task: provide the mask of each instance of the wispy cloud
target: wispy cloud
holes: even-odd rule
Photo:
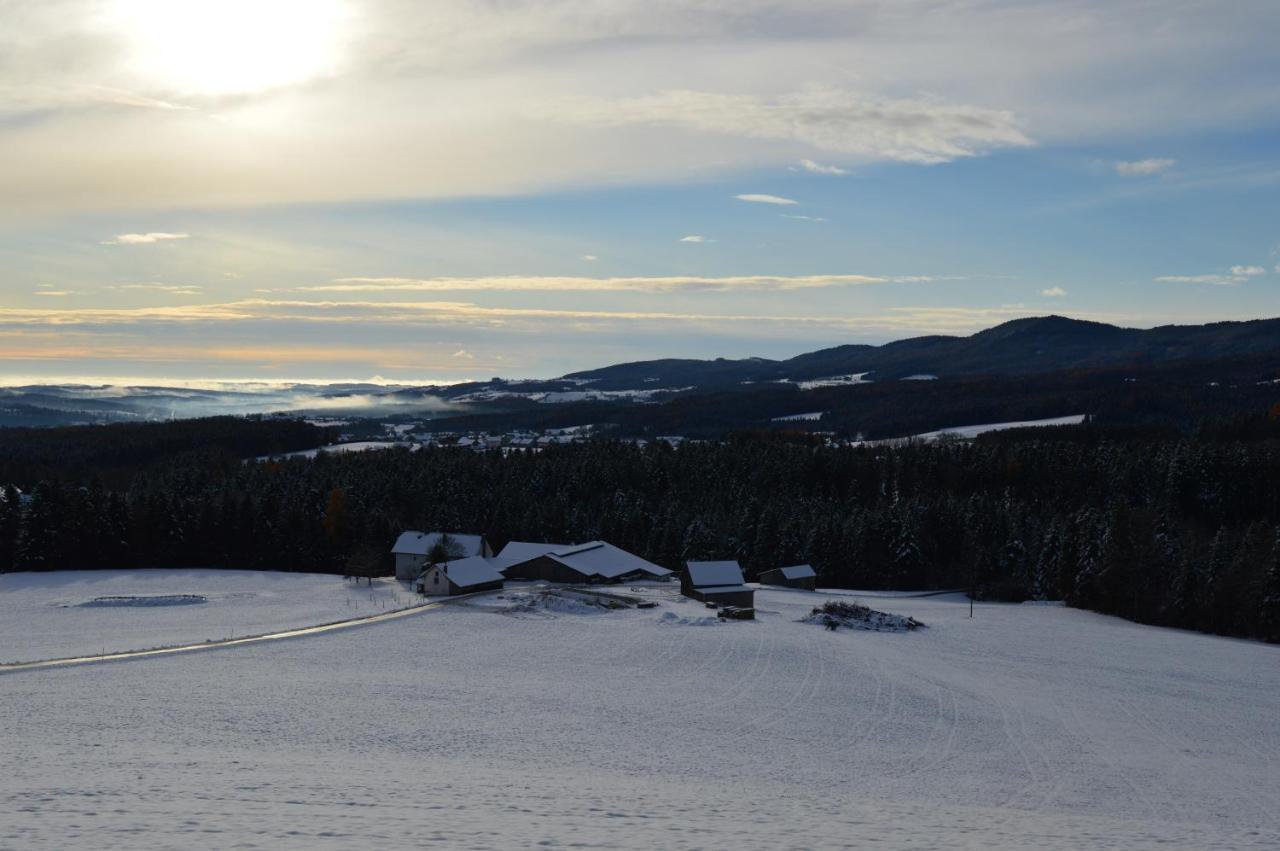
[[[36,289],[32,294],[37,296],[48,297],[65,297],[74,294],[74,292],[69,290],[43,289]]]
[[[1123,161],[1115,163],[1114,168],[1118,175],[1128,177],[1136,177],[1157,175],[1171,168],[1176,164],[1176,160],[1169,158],[1148,158],[1134,161]]]
[[[848,170],[835,165],[822,164],[810,159],[800,159],[799,164],[802,169],[811,173],[824,175],[841,176],[849,174]]]
[[[1048,298],[1059,298],[1064,297],[1068,294],[1066,290],[1059,286],[1055,286],[1041,290],[1041,296]]]
[[[158,283],[130,283],[132,284],[111,285],[106,289],[125,291],[150,291],[181,295],[199,295],[203,293],[202,287],[194,285],[173,285]]]
[[[590,254],[583,254],[580,259],[586,262],[595,262],[599,260],[598,256]]]
[[[823,217],[784,213],[779,215],[782,216],[780,217],[795,220],[819,223],[828,221]]]
[[[770,194],[754,193],[747,193],[733,196],[738,200],[753,203],[758,203],[787,206],[792,205],[796,205],[800,202],[787,198]]]
[[[701,235],[687,235],[680,238],[678,241],[682,243],[703,243],[712,241]]]
[[[1154,279],[1157,283],[1176,283],[1221,286],[1235,286],[1245,283],[1251,278],[1266,274],[1266,268],[1255,265],[1237,265],[1231,267],[1228,274],[1210,274],[1161,276]]]
[[[100,243],[104,245],[137,245],[152,244],[167,241],[187,239],[190,235],[185,233],[149,232],[147,233],[132,233],[120,234]]]
[[[934,164],[972,156],[997,148],[1025,146],[1033,144],[1011,112],[929,98],[893,98],[815,85],[798,92],[770,98],[749,94],[733,94],[688,90],[672,90],[631,98],[574,97],[557,100],[540,107],[561,120],[606,126],[644,125],[673,127],[747,138],[802,143],[816,149],[869,159]]]
[[[714,277],[706,276],[620,277],[601,278],[577,276],[527,276],[414,278],[400,277],[352,277],[339,279],[333,283],[285,289],[281,292],[393,292],[397,291],[458,292],[499,291],[504,292],[545,291],[656,292],[686,291],[791,290],[896,283],[921,283],[955,279],[932,276],[889,276],[854,274],[831,274],[803,276],[780,276],[762,275]]]

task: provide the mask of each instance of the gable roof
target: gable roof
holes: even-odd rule
[[[454,585],[463,588],[504,580],[503,576],[490,560],[480,556],[469,557],[444,563],[438,566]]]
[[[779,568],[783,576],[788,579],[796,579],[816,577],[816,572],[812,566],[808,564],[797,565]]]
[[[415,531],[405,531],[398,538],[392,549],[393,554],[427,555],[445,534],[460,546],[465,556],[477,556],[483,553],[483,541],[481,536],[448,532],[434,532],[426,533]]]
[[[606,579],[613,579],[634,574],[638,574],[659,578],[669,576],[671,571],[604,541],[592,541],[569,549],[559,550],[549,554],[554,559],[589,577],[596,576]]]
[[[494,562],[499,568],[504,570],[513,565],[522,563],[558,550],[571,548],[569,544],[537,543],[517,541],[510,541],[495,558]]]
[[[742,585],[744,581],[741,569],[736,560],[727,561],[693,561],[687,562],[687,566],[690,583],[695,587],[726,586],[735,586]]]

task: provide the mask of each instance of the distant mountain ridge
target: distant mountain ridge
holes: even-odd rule
[[[1206,360],[1280,350],[1280,318],[1136,329],[1054,315],[1013,320],[965,337],[935,335],[904,339],[880,345],[844,345],[808,353],[784,360],[756,358],[729,360],[668,359],[627,363],[565,375],[564,380],[586,382],[598,389],[649,387],[717,386],[762,381],[801,381],[863,373],[871,380],[893,380],[921,374],[943,378],[971,375],[1018,375],[1076,369],[1166,364],[1186,360]]]

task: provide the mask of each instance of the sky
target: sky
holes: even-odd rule
[[[1280,5],[1272,0],[542,0],[0,0],[0,382],[194,379],[450,381],[547,376],[624,361],[663,357],[786,357],[827,346],[976,331],[1016,317],[1053,313],[1137,327],[1280,316]]]

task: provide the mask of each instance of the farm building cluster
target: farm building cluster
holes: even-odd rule
[[[510,541],[497,553],[481,535],[459,533],[406,531],[400,535],[393,547],[396,579],[413,583],[419,594],[446,596],[501,589],[506,580],[537,580],[569,584],[602,584],[645,580],[668,581],[676,579],[676,573],[602,540],[573,544]],[[754,609],[754,588],[746,584],[741,567],[736,561],[689,561],[678,577],[683,595],[714,606],[749,615]],[[813,590],[816,585],[816,573],[810,565],[797,565],[766,571],[759,576],[762,584]]]

